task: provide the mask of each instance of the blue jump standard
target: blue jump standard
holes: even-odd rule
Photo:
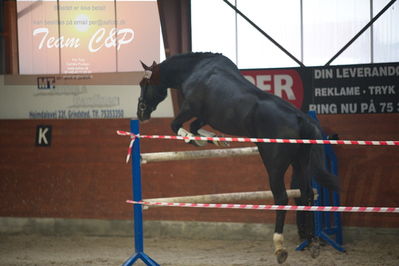
[[[158,264],[146,254],[144,252],[143,229],[143,222],[142,205],[133,204],[134,220],[134,227],[135,253],[127,260],[123,264],[123,266],[129,266],[134,264],[139,259],[143,261],[147,265],[152,266],[156,266],[160,264]],[[133,197],[134,201],[142,201],[142,188],[141,179],[140,144],[140,139],[136,138],[133,145],[132,150],[132,185]],[[139,134],[139,124],[138,120],[131,120],[130,124],[130,128],[131,132],[135,134]]]
[[[315,212],[314,217],[314,236],[325,241],[327,243],[339,251],[344,252],[346,250],[342,247],[343,243],[342,229],[341,218],[341,213],[337,212],[332,213],[330,212]],[[336,192],[331,192],[327,189],[322,187],[313,180],[313,187],[317,190],[318,196],[317,200],[315,200],[315,206],[340,206],[339,194]],[[338,174],[338,170],[337,159],[331,145],[325,145],[326,166],[329,171],[333,174],[337,176]],[[296,248],[297,252],[302,250],[310,244],[307,239]],[[308,113],[313,119],[317,120],[316,114],[313,110]],[[331,215],[333,215],[333,226],[331,223]],[[335,236],[335,240],[331,238],[331,235]],[[332,195],[332,201],[330,200]]]
[[[329,244],[338,250],[344,252],[345,250],[342,246],[342,230],[340,213],[337,212],[333,213],[335,227],[331,226],[331,213],[325,212],[315,212],[315,236],[326,241]],[[133,204],[134,220],[134,235],[135,253],[123,263],[123,266],[128,266],[133,265],[136,261],[141,260],[147,265],[152,266],[160,265],[144,253],[143,228],[143,222],[142,205]],[[140,139],[136,137],[132,150],[132,188],[134,201],[142,201],[141,167],[140,148]],[[314,187],[318,190],[319,197],[314,203],[319,206],[330,206],[330,197],[331,193],[326,189],[314,183]],[[327,167],[333,174],[337,175],[337,161],[335,155],[330,145],[325,145],[326,156],[328,163]],[[130,125],[131,132],[135,134],[139,134],[139,124],[138,120],[131,120]],[[339,193],[333,192],[333,203],[335,206],[339,206]],[[298,246],[295,250],[302,250],[309,245],[308,241],[306,240]],[[329,238],[331,234],[335,234],[335,240]],[[315,114],[310,113],[311,116],[316,119]]]

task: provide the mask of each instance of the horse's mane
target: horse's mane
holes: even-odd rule
[[[221,53],[203,52],[188,52],[190,53],[186,53],[174,55],[165,60],[166,61],[168,61],[181,58],[193,58],[200,59],[212,57],[219,56],[223,55]]]

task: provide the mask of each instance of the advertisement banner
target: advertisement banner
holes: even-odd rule
[[[66,74],[135,71],[142,70],[139,60],[146,62],[159,61],[160,53],[160,26],[158,10],[156,1],[85,1],[49,0],[45,1],[17,0],[18,21],[19,59],[20,74]]]
[[[281,69],[264,69],[242,70],[241,72],[245,77],[259,88],[281,97],[285,99],[304,111],[314,110],[319,114],[364,114],[399,113],[399,63],[386,63],[382,64],[348,65],[321,67],[295,68]]]

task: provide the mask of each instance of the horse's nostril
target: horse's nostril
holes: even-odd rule
[[[144,111],[146,109],[146,105],[143,103],[139,103],[139,107],[138,105],[139,110]]]

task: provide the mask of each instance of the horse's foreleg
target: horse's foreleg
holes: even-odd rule
[[[188,131],[183,128],[183,124],[194,117],[188,105],[183,103],[179,113],[172,122],[171,125],[172,130],[179,136],[186,137],[192,137],[195,135],[194,134]],[[197,146],[204,146],[203,142],[198,141],[194,140],[187,139],[183,140],[187,143],[193,144]],[[198,121],[197,123],[199,123],[198,119],[193,122]],[[193,125],[191,123],[191,129]]]
[[[206,125],[206,123],[202,120],[197,118],[197,119],[194,120],[190,125],[190,132],[197,135],[201,135],[198,132],[198,130],[202,128],[202,127]]]
[[[206,123],[202,120],[197,118],[197,119],[193,121],[190,125],[190,132],[194,134],[195,135],[202,135],[198,132]],[[194,139],[191,143],[197,146],[205,146],[207,143],[207,141],[195,140]]]
[[[218,136],[214,133],[201,128],[207,124],[202,120],[201,119],[197,119],[193,121],[190,126],[190,132],[194,134],[199,135],[203,137],[216,137]],[[207,142],[212,143],[218,146],[226,147],[230,146],[228,142],[218,141],[213,140]],[[207,143],[204,141],[196,141],[196,144],[199,146],[203,146]]]
[[[182,127],[182,124],[192,118],[192,115],[191,117],[187,119],[188,115],[186,117],[186,114],[190,114],[190,112],[185,112],[187,113],[179,113],[179,114],[176,118],[172,123],[172,130],[174,130],[177,135],[184,137],[192,137],[198,134],[198,130],[205,124],[202,120],[198,119],[194,120],[190,125],[190,132],[186,130]],[[208,143],[206,141],[196,140],[189,140],[185,139],[185,142],[188,143],[192,144],[196,146],[204,146]]]
[[[182,128],[183,124],[189,120],[194,117],[188,106],[188,105],[183,103],[182,107],[181,107],[180,111],[172,122],[171,124],[171,128],[175,134],[180,135],[179,132],[179,130],[181,134],[186,133],[190,133]]]

